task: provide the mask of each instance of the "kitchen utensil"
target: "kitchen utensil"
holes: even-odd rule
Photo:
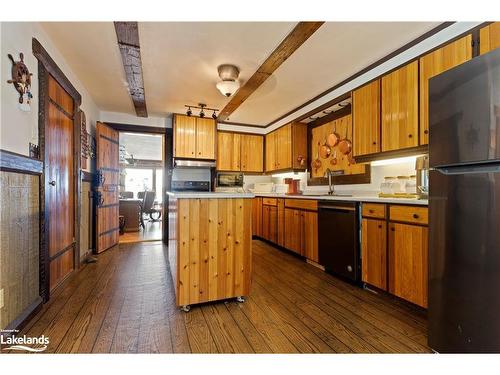
[[[332,159],[330,160],[330,164],[333,165],[337,165],[338,161],[337,160],[337,151],[338,150],[334,149],[334,153]]]
[[[346,124],[346,134],[345,138],[340,141],[338,146],[339,150],[342,154],[347,155],[351,152],[352,148],[352,144],[350,140],[347,139],[348,126]]]
[[[331,153],[331,148],[327,145],[327,141],[325,138],[323,145],[320,146],[320,154],[321,158],[325,159],[329,158],[329,157]]]
[[[336,131],[336,121],[334,121],[334,128],[332,132],[327,137],[327,142],[326,142],[328,146],[333,147],[337,146],[338,142],[339,144],[340,137]]]
[[[317,155],[316,159],[311,163],[312,168],[316,171],[320,168],[321,168],[322,163],[319,157],[320,147],[321,146],[320,142],[318,142],[318,146]]]

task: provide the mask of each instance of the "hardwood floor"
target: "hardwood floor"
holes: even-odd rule
[[[339,280],[293,256],[278,250],[263,242],[253,240],[253,282],[251,294],[243,304],[233,300],[193,307],[189,313],[183,313],[174,305],[174,292],[164,247],[161,242],[122,244],[99,255],[97,263],[85,265],[81,270],[70,277],[22,332],[30,336],[46,335],[51,339],[47,352],[78,353],[255,353],[394,353],[430,352],[426,342],[426,319],[422,312],[390,297],[377,295]]]
[[[152,222],[145,220],[145,228],[137,232],[126,232],[119,237],[119,243],[133,243],[147,241],[158,241],[162,239],[162,221]]]

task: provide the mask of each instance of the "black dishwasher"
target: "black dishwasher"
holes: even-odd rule
[[[334,274],[348,279],[356,283],[360,282],[361,277],[359,229],[359,204],[355,202],[325,201],[318,201],[318,233],[319,263],[324,266],[326,270]]]

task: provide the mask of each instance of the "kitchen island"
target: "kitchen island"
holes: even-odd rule
[[[179,193],[169,192],[169,239],[168,256],[175,289],[177,307],[181,306],[184,311],[189,311],[189,305],[237,297],[240,302],[250,292],[252,263],[251,243],[252,239],[252,202],[253,194],[240,194],[201,192]]]

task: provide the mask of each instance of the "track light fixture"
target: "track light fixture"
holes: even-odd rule
[[[207,107],[207,105],[203,103],[199,103],[198,106],[189,105],[185,105],[186,108],[188,108],[186,112],[187,116],[191,116],[193,113],[192,108],[194,109],[198,109],[200,110],[199,115],[200,118],[204,118],[206,115],[205,111],[213,111],[213,112],[211,116],[215,121],[217,118],[217,113],[220,109],[211,108]]]

